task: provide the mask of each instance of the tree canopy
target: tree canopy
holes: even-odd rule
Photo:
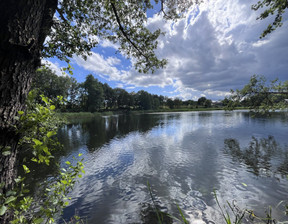
[[[284,109],[288,107],[288,101],[287,103],[288,93],[288,81],[282,82],[277,79],[273,80],[268,83],[265,77],[261,76],[253,75],[250,80],[248,84],[247,84],[240,90],[231,90],[230,102],[227,102],[227,109],[233,109],[241,104],[244,106],[249,108],[252,112],[266,114],[272,111],[279,109]]]
[[[97,46],[101,40],[105,39],[119,44],[119,51],[129,58],[134,58],[133,64],[138,71],[143,72],[153,71],[164,66],[168,62],[164,59],[158,59],[154,51],[157,47],[157,38],[162,34],[160,30],[151,31],[145,27],[147,20],[147,10],[152,9],[155,5],[160,4],[165,19],[176,19],[194,3],[198,3],[198,0],[181,1],[165,0],[146,1],[128,0],[130,1],[120,0],[116,1],[112,0],[102,0],[98,1],[88,0],[64,0],[58,2],[55,15],[53,18],[52,28],[44,45],[43,52],[43,57],[57,57],[62,60],[68,61],[74,54],[83,56],[85,58],[93,47]]]
[[[124,89],[111,87],[106,83],[102,83],[95,78],[92,74],[87,75],[85,81],[82,83],[78,83],[73,77],[65,76],[58,76],[52,71],[46,68],[38,69],[32,84],[32,91],[36,93],[36,101],[43,104],[41,95],[48,97],[55,102],[58,110],[64,112],[92,112],[108,110],[152,110],[165,109],[168,107],[172,109],[193,109],[201,107],[210,108],[212,103],[211,99],[206,99],[205,97],[201,97],[198,101],[189,100],[183,101],[180,98],[170,99],[161,95],[153,94],[143,90],[139,90],[138,92],[128,92]],[[66,102],[61,103],[63,104],[57,103],[60,94]]]
[[[256,11],[257,10],[262,9],[264,6],[264,10],[257,19],[258,19],[262,20],[274,15],[275,15],[273,23],[268,25],[266,29],[262,33],[260,38],[262,38],[264,37],[275,30],[283,25],[282,21],[283,17],[283,15],[288,6],[288,1],[286,0],[261,0],[263,1],[258,1],[256,4],[252,5],[252,9]]]

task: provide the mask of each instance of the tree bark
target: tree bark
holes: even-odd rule
[[[17,145],[21,136],[16,132],[17,119],[15,117],[18,111],[25,109],[25,101],[30,89],[31,82],[36,69],[41,63],[41,52],[43,48],[43,44],[50,31],[58,1],[54,0],[1,0],[0,3],[0,91],[0,183],[5,183],[4,187],[0,189],[0,193],[4,194],[12,188],[14,184],[14,179],[16,175]],[[0,223],[8,223],[9,216],[0,217]],[[9,149],[10,154],[5,156],[2,154]]]

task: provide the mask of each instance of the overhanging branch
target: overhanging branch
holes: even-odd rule
[[[112,1],[111,3],[112,9],[114,14],[116,18],[117,23],[119,27],[119,29],[124,36],[127,40],[140,54],[142,56],[148,61],[149,61],[148,57],[144,54],[142,50],[134,43],[125,31],[122,25],[119,17],[114,3]]]
[[[70,23],[69,22],[64,16],[61,10],[61,8],[60,10],[57,6],[57,11],[60,17],[65,23],[69,25]]]

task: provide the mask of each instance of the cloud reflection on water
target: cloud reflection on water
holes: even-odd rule
[[[287,140],[277,129],[282,129],[281,122],[275,126],[275,121],[271,120],[260,121],[255,118],[247,117],[247,112],[225,112],[202,112],[140,115],[124,117],[112,117],[100,119],[98,123],[78,124],[79,132],[83,133],[87,142],[83,142],[74,149],[74,154],[86,147],[86,174],[74,188],[72,203],[65,211],[64,216],[68,217],[73,214],[74,209],[79,209],[79,215],[88,216],[89,223],[132,223],[141,221],[141,213],[147,204],[151,203],[146,184],[148,180],[161,208],[179,216],[176,205],[177,203],[192,220],[213,220],[216,224],[220,217],[219,213],[215,210],[216,206],[211,192],[217,188],[222,201],[235,199],[241,206],[252,205],[263,205],[263,198],[269,203],[273,203],[287,195],[287,181],[282,180],[280,185],[274,177],[266,177],[258,180],[243,164],[233,160],[230,155],[223,153],[225,139],[235,139],[246,146],[253,135],[266,136],[266,132],[278,134],[274,137],[282,143]],[[278,194],[271,192],[270,188],[277,189]],[[241,183],[247,184],[246,189]]]

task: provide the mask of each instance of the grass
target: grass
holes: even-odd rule
[[[87,112],[66,112],[58,113],[57,115],[63,118],[69,122],[69,121],[73,120],[82,119],[87,119],[99,116],[109,116],[117,114],[116,112],[112,111],[106,111],[102,112],[93,112],[95,113]]]
[[[88,112],[68,112],[58,113],[58,115],[63,117],[69,120],[70,119],[87,118],[91,118],[97,116],[108,116],[120,114],[141,114],[148,113],[167,112],[180,112],[199,111],[207,111],[224,110],[224,108],[220,107],[204,108],[200,107],[198,108],[174,108],[172,109],[168,108],[164,108],[152,110],[122,110],[95,112],[94,113]],[[235,108],[235,110],[247,109],[248,108],[238,107],[240,108]]]
[[[218,200],[217,193],[216,195],[216,190],[214,190],[214,197],[218,206],[220,210],[220,212],[222,216],[225,221],[226,224],[241,224],[245,214],[246,210],[242,211],[238,209],[236,211],[234,204],[232,207],[231,203],[227,201],[228,206],[232,212],[234,217],[234,221],[232,221],[232,218],[231,218],[229,213],[225,208],[225,205],[223,208],[220,204]],[[225,211],[223,210],[225,209]]]
[[[218,198],[215,190],[213,191],[216,202],[216,203],[220,210],[220,212],[226,224],[242,224],[245,219],[247,221],[244,223],[271,224],[288,224],[288,221],[286,221],[280,222],[273,218],[272,213],[272,208],[270,205],[268,208],[265,212],[266,213],[266,217],[260,217],[256,215],[255,214],[252,210],[245,209],[241,209],[236,206],[234,202],[234,200],[232,204],[231,203],[227,201],[228,209],[226,209],[226,206],[221,206],[218,200]],[[282,200],[276,207],[276,208],[280,206],[283,202]],[[282,214],[286,214],[285,218],[287,215],[287,210]],[[287,209],[287,204],[283,206]]]
[[[171,214],[164,212],[163,212],[159,210],[153,195],[151,187],[149,182],[147,182],[147,185],[148,189],[152,202],[154,211],[155,211],[157,218],[157,222],[158,224],[162,224],[173,223],[173,220],[175,220],[183,224],[189,224],[178,204],[177,203],[177,208],[181,217],[181,219],[176,218],[176,217],[171,215]]]
[[[63,113],[58,113],[58,115],[67,119],[85,118],[87,118],[94,117],[95,115],[95,114],[88,112],[67,112]]]
[[[220,210],[220,213],[223,219],[223,223],[230,224],[255,223],[260,224],[288,224],[288,221],[280,222],[276,220],[272,217],[272,208],[270,205],[266,212],[266,217],[262,217],[256,216],[252,210],[245,209],[241,209],[235,205],[235,201],[232,202],[226,201],[227,205],[221,205],[218,199],[217,193],[215,189],[213,192],[215,200],[217,205]],[[148,190],[152,201],[153,208],[157,218],[156,221],[159,224],[164,224],[171,223],[164,219],[166,218],[170,218],[172,224],[174,220],[183,224],[189,224],[189,220],[188,222],[178,204],[177,207],[181,218],[177,218],[166,212],[165,213],[159,210],[153,195],[151,187],[148,181],[147,183]],[[276,207],[280,206],[283,202],[282,200]],[[284,207],[288,208],[285,204]]]
[[[87,221],[85,221],[77,215],[75,215],[68,221],[62,220],[64,224],[87,224]]]

